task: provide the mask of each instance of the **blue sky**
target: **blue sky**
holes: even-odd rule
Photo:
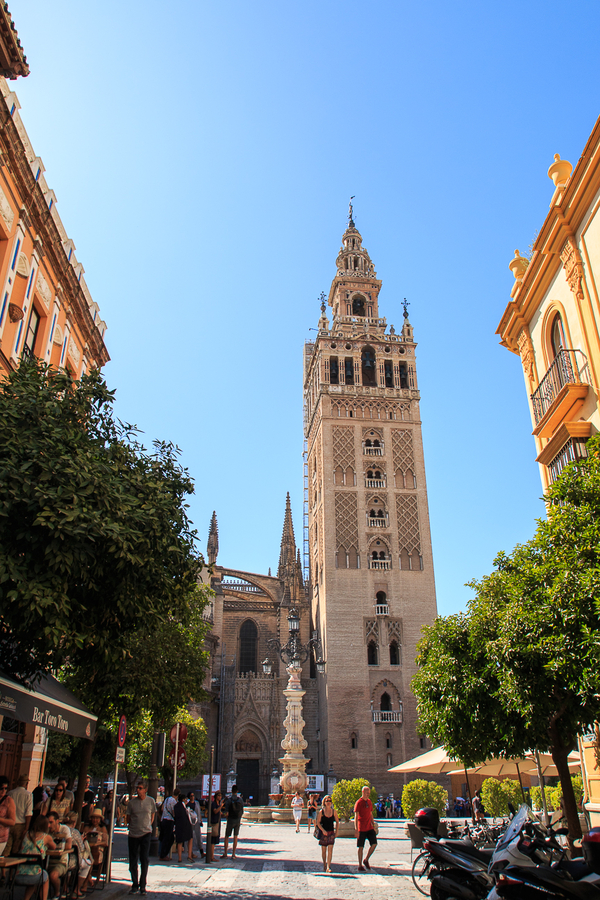
[[[58,208],[108,330],[106,379],[117,391],[117,413],[152,438],[174,440],[197,484],[190,511],[204,550],[210,514],[218,510],[221,564],[261,572],[277,565],[286,491],[290,490],[298,544],[302,522],[302,349],[319,317],[318,295],[332,283],[350,194],[355,194],[355,220],[383,283],[380,312],[399,327],[406,296],[415,334],[439,612],[457,611],[470,596],[463,583],[490,571],[495,553],[529,537],[543,506],[520,360],[499,346],[495,331],[514,283],[508,265],[516,246],[525,252],[547,213],[553,186],[546,173],[556,151],[575,165],[599,113],[597,51],[600,8],[597,2],[434,2],[309,0],[303,3],[126,0],[117,6],[62,0],[10,0],[10,8],[32,71],[16,83],[23,121],[58,199]]]

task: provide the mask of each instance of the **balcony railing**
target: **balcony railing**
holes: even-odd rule
[[[379,517],[368,517],[368,527],[387,527],[387,519]]]
[[[402,723],[402,711],[390,711],[372,710],[373,723]]]
[[[389,605],[386,603],[382,604],[376,604],[375,608],[377,616],[389,616]]]
[[[581,351],[564,349],[559,351],[538,387],[531,397],[536,427],[549,410],[561,391],[566,385],[581,384],[590,384],[589,369],[587,359]]]
[[[386,484],[384,479],[371,479],[367,478],[365,481],[365,486],[368,488],[385,488]]]
[[[391,564],[389,560],[374,560],[370,559],[369,562],[369,569],[389,570],[391,568]]]
[[[379,457],[383,456],[383,447],[363,447],[364,455],[373,456],[379,456]]]

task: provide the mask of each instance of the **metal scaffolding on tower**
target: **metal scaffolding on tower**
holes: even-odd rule
[[[305,439],[303,453],[303,485],[304,489],[303,508],[303,573],[304,583],[307,588],[310,578],[309,538],[309,482],[307,442]]]

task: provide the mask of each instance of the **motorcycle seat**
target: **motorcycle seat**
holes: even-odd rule
[[[493,849],[480,849],[476,847],[470,842],[462,840],[455,840],[444,838],[440,840],[440,844],[447,846],[450,848],[479,860],[487,866],[493,854]]]

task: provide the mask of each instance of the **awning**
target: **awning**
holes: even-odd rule
[[[72,692],[50,675],[44,676],[33,690],[29,690],[0,673],[0,714],[30,724],[34,724],[56,732],[82,738],[93,738],[96,727],[97,717],[81,704]]]

